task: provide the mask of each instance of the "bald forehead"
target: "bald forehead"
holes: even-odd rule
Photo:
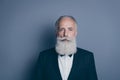
[[[65,16],[67,17],[62,17],[59,22],[59,23],[63,21],[70,21],[76,23],[75,19],[71,17]]]
[[[66,21],[70,21],[75,23],[75,22],[72,18],[68,17],[64,17],[59,21],[61,22]]]
[[[74,25],[76,24],[73,19],[72,19],[68,17],[65,17],[61,19],[59,25],[60,26],[62,26],[64,24],[65,25],[69,24]]]
[[[68,25],[72,24],[76,26],[77,28],[77,23],[74,17],[72,16],[66,15],[64,16],[60,16],[56,22],[55,25],[57,29],[58,30],[61,24],[63,25],[66,24],[70,24]]]

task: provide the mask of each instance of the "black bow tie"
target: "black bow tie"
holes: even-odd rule
[[[74,54],[69,54],[71,55],[67,55],[70,57]],[[59,55],[62,57],[66,55],[61,55],[63,54]]]

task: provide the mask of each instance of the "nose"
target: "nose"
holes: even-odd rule
[[[68,37],[68,31],[66,30],[64,30],[64,37]]]

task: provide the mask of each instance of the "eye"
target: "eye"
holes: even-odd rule
[[[65,30],[63,28],[59,28],[58,32],[59,30],[59,32]]]
[[[68,27],[69,31],[73,31],[73,28],[71,26],[69,29]]]

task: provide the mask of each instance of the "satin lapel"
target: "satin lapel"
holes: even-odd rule
[[[79,53],[74,54],[73,63],[73,64],[69,75],[68,80],[73,79],[73,77],[76,73],[78,69],[78,68],[80,65],[78,63],[79,60],[77,59],[79,59],[78,54]]]
[[[62,80],[62,79],[59,68],[58,63],[58,53],[57,55],[56,51],[53,52],[56,54],[52,55],[55,57],[53,57],[53,61],[52,61],[54,65],[53,66],[54,69],[56,73],[56,75],[55,73],[56,77],[59,77],[56,79],[61,80]]]

